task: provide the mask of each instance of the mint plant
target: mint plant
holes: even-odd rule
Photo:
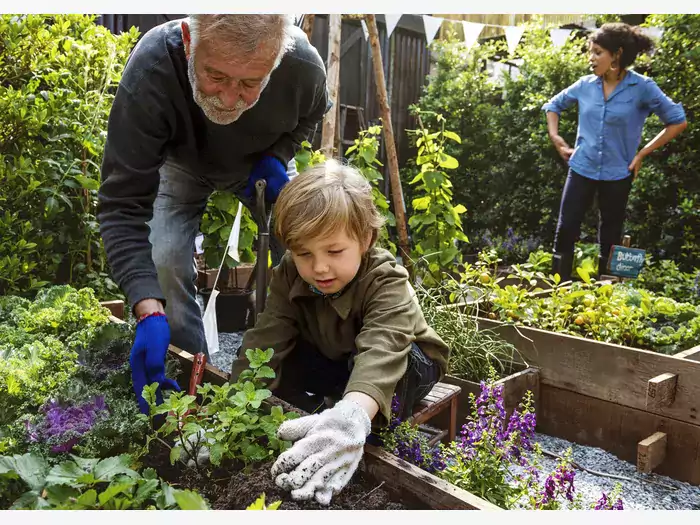
[[[207,383],[198,387],[197,393],[203,398],[201,404],[197,406],[196,397],[182,392],[174,392],[160,405],[156,406],[156,383],[144,387],[143,395],[150,407],[150,420],[152,431],[146,444],[146,450],[154,439],[170,449],[170,459],[173,464],[178,461],[186,467],[191,459],[196,470],[204,472],[200,459],[204,451],[213,465],[219,465],[226,459],[242,461],[245,467],[254,463],[265,461],[285,450],[291,443],[277,439],[276,433],[280,424],[286,420],[298,417],[297,413],[284,413],[280,407],[274,405],[268,414],[261,404],[273,394],[264,385],[264,380],[274,379],[275,373],[268,365],[274,350],[247,349],[246,354],[250,364],[240,375],[237,382],[218,386]],[[156,429],[155,417],[165,413],[165,423]],[[171,445],[168,441],[174,439],[175,443]]]

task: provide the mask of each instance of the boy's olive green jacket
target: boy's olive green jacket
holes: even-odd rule
[[[364,256],[357,275],[339,297],[333,298],[315,293],[299,275],[289,252],[285,254],[280,263],[273,271],[269,294],[264,312],[259,316],[255,327],[245,333],[238,359],[233,363],[231,380],[235,381],[240,373],[249,365],[244,350],[256,348],[275,350],[271,365],[277,375],[270,387],[273,391],[279,383],[284,358],[293,350],[299,337],[313,344],[327,357],[334,360],[345,359],[356,348],[355,364],[344,392],[357,391],[370,395],[378,404],[382,415],[389,421],[391,401],[396,385],[406,371],[411,342],[416,342],[423,352],[440,366],[442,378],[446,372],[449,349],[433,329],[428,326],[416,299],[412,296],[406,269],[398,264],[390,252],[374,247]]]

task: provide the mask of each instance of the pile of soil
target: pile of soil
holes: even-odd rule
[[[332,498],[330,505],[326,507],[319,504],[314,500],[306,501],[294,501],[291,497],[290,493],[276,486],[270,472],[272,462],[258,465],[247,475],[239,471],[232,476],[225,495],[221,497],[213,504],[213,508],[219,510],[243,510],[257,499],[261,494],[265,493],[265,501],[268,505],[277,501],[282,501],[279,510],[406,510],[407,508],[382,487],[382,483],[374,483],[365,478],[362,472],[357,471],[351,480],[341,492]]]

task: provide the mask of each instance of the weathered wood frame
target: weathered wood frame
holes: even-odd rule
[[[698,486],[700,479],[700,362],[691,360],[700,358],[700,348],[694,348],[673,356],[526,327],[478,318],[479,329],[492,330],[514,345],[528,365],[537,369],[539,382],[537,408],[538,430],[549,435],[563,438],[581,444],[599,447],[637,465],[639,469],[649,471],[648,453],[649,438],[654,437],[654,471]],[[666,434],[663,438],[656,433]]]

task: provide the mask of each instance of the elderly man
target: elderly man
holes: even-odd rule
[[[147,32],[136,46],[126,66],[110,114],[99,195],[98,218],[108,260],[138,319],[135,340],[130,359],[135,390],[142,412],[148,409],[140,394],[144,385],[156,382],[163,388],[179,388],[174,381],[165,377],[165,357],[170,342],[193,353],[207,352],[201,313],[196,301],[195,272],[193,261],[194,241],[208,197],[214,189],[231,190],[250,208],[255,181],[263,177],[267,182],[267,199],[273,203],[288,178],[287,169],[302,141],[309,140],[329,107],[324,63],[301,30],[295,27],[287,15],[194,15],[183,21],[170,21]]]

